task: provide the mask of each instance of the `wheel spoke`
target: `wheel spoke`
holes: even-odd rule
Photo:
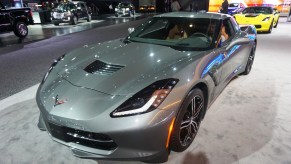
[[[191,115],[193,116],[195,112],[195,106],[196,102],[195,101],[195,96],[191,101]]]
[[[198,117],[200,112],[203,107],[204,104],[202,100],[201,101],[198,108],[194,111],[196,111],[194,115],[192,116],[195,118],[197,118]]]
[[[191,121],[190,119],[186,120],[181,123],[181,125],[180,129],[182,129],[186,128],[190,125]]]
[[[191,122],[191,126],[193,126],[194,133],[196,134],[197,133],[199,128],[199,124],[193,121]]]

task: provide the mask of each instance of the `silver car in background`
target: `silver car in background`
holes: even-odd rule
[[[120,3],[116,6],[115,11],[115,16],[118,17],[133,17],[135,14],[135,8],[133,4],[131,3],[123,2],[121,3]]]
[[[205,13],[177,12],[154,16],[129,34],[126,38],[95,44],[77,49],[63,55],[52,64],[39,87],[36,98],[40,113],[38,128],[46,130],[53,140],[70,147],[74,155],[82,158],[120,160],[135,160],[147,162],[164,162],[168,160],[168,156],[171,150],[179,152],[183,151],[189,147],[197,134],[200,124],[205,115],[206,111],[209,107],[230,81],[234,77],[241,74],[246,75],[250,73],[255,55],[257,40],[255,26],[247,26],[239,27],[231,16],[217,13]]]

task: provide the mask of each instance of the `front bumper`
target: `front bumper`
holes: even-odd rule
[[[53,17],[51,18],[52,22],[59,23],[68,23],[72,22],[71,17],[55,18]]]
[[[120,17],[125,16],[130,16],[131,11],[129,9],[128,11],[124,10],[117,10],[119,11],[115,11],[115,16],[119,16],[117,17],[122,16]]]
[[[270,27],[271,25],[272,27],[272,21],[264,21],[258,22],[242,21],[238,21],[238,24],[243,25],[253,25],[255,26],[257,31],[261,32],[265,32],[269,31]]]
[[[170,125],[175,116],[175,112],[172,110],[163,110],[157,109],[151,112],[139,115],[115,118],[111,118],[110,113],[114,110],[108,110],[88,119],[73,119],[57,116],[52,111],[48,112],[39,95],[39,91],[38,90],[37,103],[40,110],[39,123],[38,125],[39,129],[47,131],[54,141],[58,142],[71,148],[73,154],[78,157],[82,158],[97,159],[124,160],[152,161],[157,162],[163,162],[167,160],[168,156],[168,147],[167,143],[168,139]],[[95,91],[89,91],[97,97],[101,94]],[[60,105],[60,108],[66,106]]]

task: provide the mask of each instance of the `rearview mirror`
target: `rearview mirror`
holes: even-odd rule
[[[132,27],[128,28],[129,35],[130,34],[135,30],[133,27]]]

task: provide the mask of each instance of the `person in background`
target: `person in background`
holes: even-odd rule
[[[224,0],[220,8],[220,13],[228,14],[228,0]]]
[[[171,3],[171,8],[172,12],[175,12],[180,11],[181,7],[178,1],[179,0],[173,0],[172,5]]]

